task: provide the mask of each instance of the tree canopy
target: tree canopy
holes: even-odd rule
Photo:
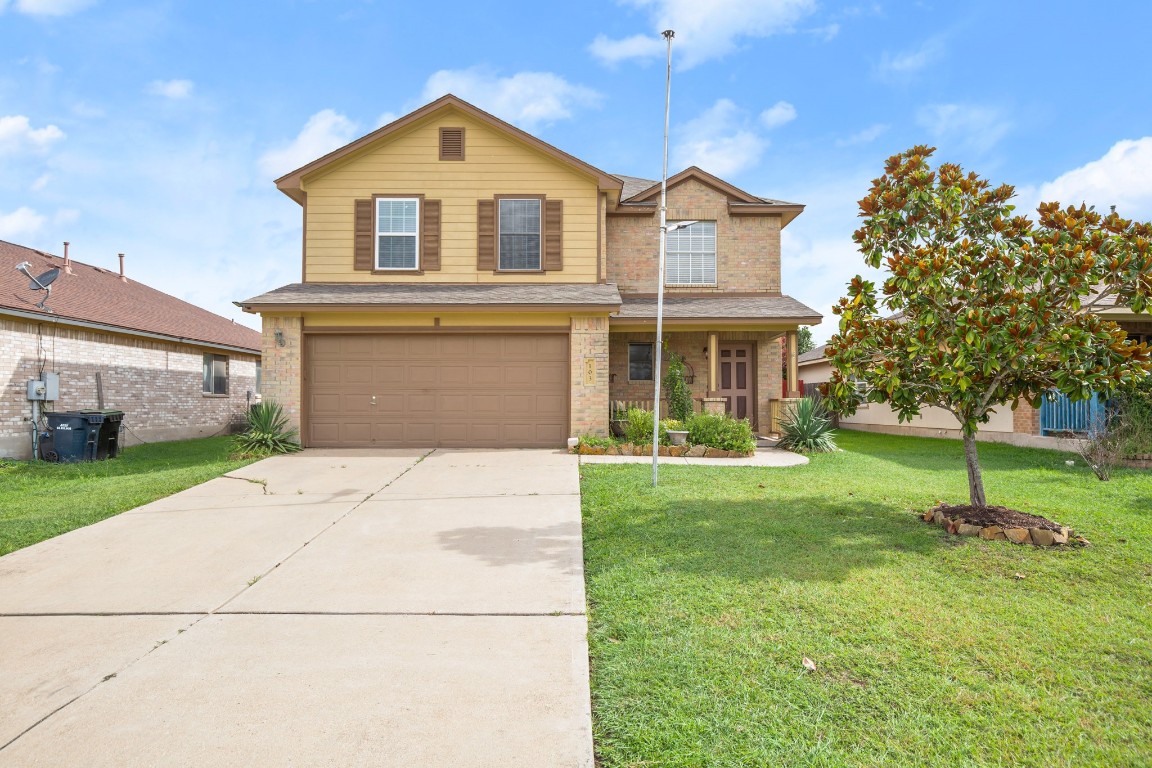
[[[904,422],[933,405],[954,414],[964,437],[972,505],[986,504],[974,437],[996,406],[1026,402],[1037,408],[1048,391],[1057,390],[1078,401],[1137,382],[1152,369],[1149,347],[1128,341],[1125,332],[1099,312],[1119,305],[1145,312],[1152,290],[1152,225],[1100,213],[1087,206],[1064,207],[1054,202],[1040,204],[1036,221],[1014,213],[1012,185],[997,186],[955,164],[928,165],[935,148],[919,145],[892,157],[859,204],[863,225],[853,234],[867,264],[887,272],[878,297],[875,284],[857,275],[832,311],[839,316],[839,332],[828,342],[833,371],[827,394],[835,408],[850,415],[862,400],[889,404]]]

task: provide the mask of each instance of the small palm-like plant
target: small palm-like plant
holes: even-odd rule
[[[238,453],[251,456],[266,456],[296,452],[302,448],[298,440],[298,430],[289,428],[289,420],[278,403],[270,400],[266,400],[251,407],[247,415],[248,429],[233,438],[234,450]]]
[[[831,426],[831,421],[826,413],[823,403],[814,398],[804,397],[789,406],[780,419],[781,438],[779,442],[780,446],[799,453],[831,452],[836,450],[835,433]]]

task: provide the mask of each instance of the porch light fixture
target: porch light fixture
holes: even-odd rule
[[[284,333],[281,329],[276,329],[274,332],[274,339],[278,347],[286,347],[286,341]]]

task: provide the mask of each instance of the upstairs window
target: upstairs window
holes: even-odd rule
[[[376,203],[376,241],[375,270],[416,270],[418,262],[419,202],[417,198],[377,198]]]
[[[666,285],[690,285],[713,286],[717,283],[716,250],[716,223],[712,221],[700,221],[681,229],[668,231],[666,245]]]
[[[206,354],[203,357],[203,393],[210,395],[228,395],[228,357],[224,355]]]
[[[537,271],[541,269],[541,199],[498,199],[498,216],[499,270]]]

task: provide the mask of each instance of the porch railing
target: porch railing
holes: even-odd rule
[[[1050,393],[1042,402],[1040,410],[1040,431],[1043,436],[1064,433],[1075,433],[1086,434],[1092,426],[1099,423],[1105,418],[1107,403],[1094,393],[1089,399],[1078,401],[1072,401],[1066,396],[1060,393]]]

